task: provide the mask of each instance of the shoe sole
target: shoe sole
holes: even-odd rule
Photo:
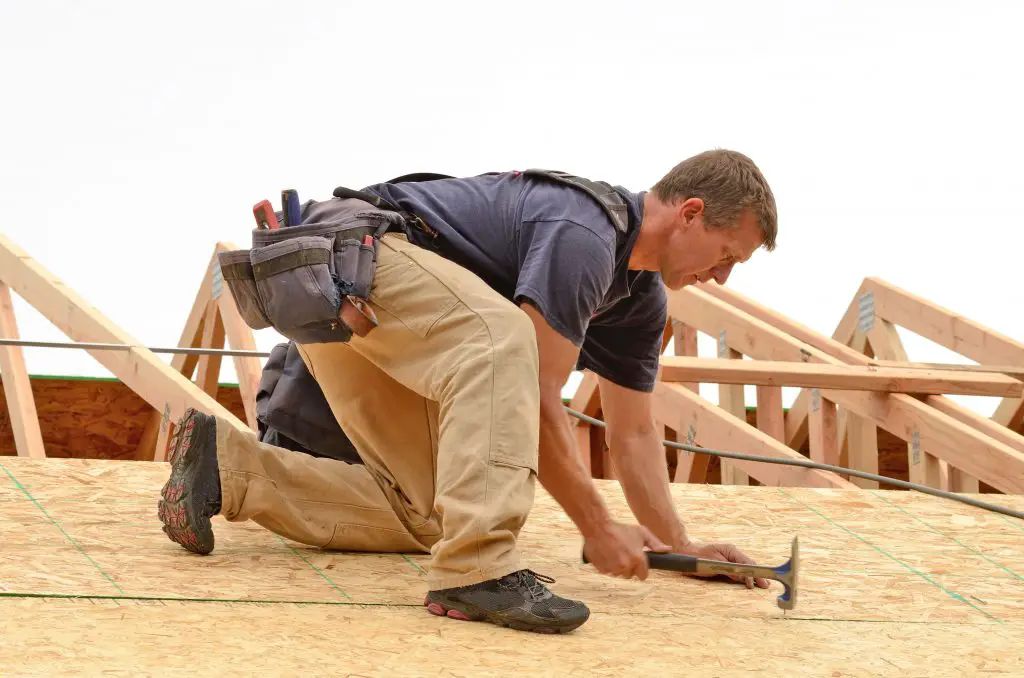
[[[158,516],[163,524],[163,532],[172,540],[191,552],[202,555],[212,552],[214,545],[214,539],[209,519],[195,512],[192,505],[193,495],[185,492],[186,483],[199,462],[198,455],[202,444],[209,440],[210,425],[198,411],[190,407],[179,421],[169,444],[170,451],[168,459],[172,467],[171,476],[161,490],[161,499],[158,503]]]
[[[498,614],[481,609],[473,605],[459,601],[457,607],[449,607],[435,600],[431,600],[428,594],[424,601],[424,605],[431,614],[463,621],[487,622],[503,627],[515,630],[547,634],[564,634],[575,630],[589,619],[589,609],[579,618],[561,621],[546,621],[535,624],[531,624],[520,620],[510,620]]]

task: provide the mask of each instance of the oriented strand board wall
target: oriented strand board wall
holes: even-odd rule
[[[155,501],[168,472],[166,463],[0,459],[0,534],[5,535],[0,569],[1,666],[4,675],[245,675],[475,676],[479,675],[696,676],[1024,676],[1024,522],[943,499],[915,493],[674,484],[672,492],[694,538],[735,542],[762,564],[781,565],[794,534],[802,541],[798,608],[785,614],[774,605],[779,585],[765,591],[657,572],[646,582],[612,579],[579,564],[579,535],[543,490],[520,540],[527,566],[557,579],[554,590],[589,602],[593,618],[572,635],[546,637],[434,617],[423,611],[425,555],[330,553],[288,542],[251,523],[231,524],[215,518],[217,549],[206,558],[189,554],[162,536]],[[630,516],[616,482],[598,481],[616,518]],[[998,496],[999,502],[1024,510],[1024,496]]]
[[[134,459],[137,446],[153,409],[127,386],[115,379],[76,379],[34,376],[31,380],[33,394],[39,416],[44,446],[49,457],[62,458],[118,459]],[[4,393],[0,388],[0,456],[16,454],[14,439],[10,425]],[[237,385],[220,385],[217,400],[244,421],[245,415]]]

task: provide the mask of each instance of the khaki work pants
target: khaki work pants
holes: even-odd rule
[[[342,343],[300,345],[302,358],[321,387],[334,414],[364,460],[364,466],[302,454],[258,442],[254,434],[218,425],[217,442],[222,490],[222,515],[229,521],[251,520],[291,540],[328,549],[380,552],[431,552],[427,586],[432,590],[468,585],[503,576],[521,568],[516,538],[533,504],[538,461],[539,413],[538,354],[534,328],[528,316],[469,271],[407,241],[402,234],[386,234],[381,241],[379,263],[369,301],[381,324],[367,336]]]

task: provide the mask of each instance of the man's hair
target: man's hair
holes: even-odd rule
[[[758,218],[763,235],[763,248],[769,251],[774,250],[777,231],[777,209],[773,194],[765,178],[752,160],[742,153],[723,149],[717,149],[704,152],[682,161],[653,186],[652,193],[663,202],[672,203],[694,197],[702,199],[705,205],[705,220],[708,226],[717,227],[735,224],[744,210],[751,209]]]

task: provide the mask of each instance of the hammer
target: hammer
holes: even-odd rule
[[[716,574],[766,578],[778,581],[784,585],[784,592],[777,599],[778,607],[785,610],[792,610],[796,605],[799,562],[798,537],[794,537],[791,546],[791,556],[788,561],[777,567],[738,564],[730,562],[704,559],[680,554],[647,552],[648,563],[650,568],[700,575],[711,575]],[[584,553],[583,563],[589,562]]]

